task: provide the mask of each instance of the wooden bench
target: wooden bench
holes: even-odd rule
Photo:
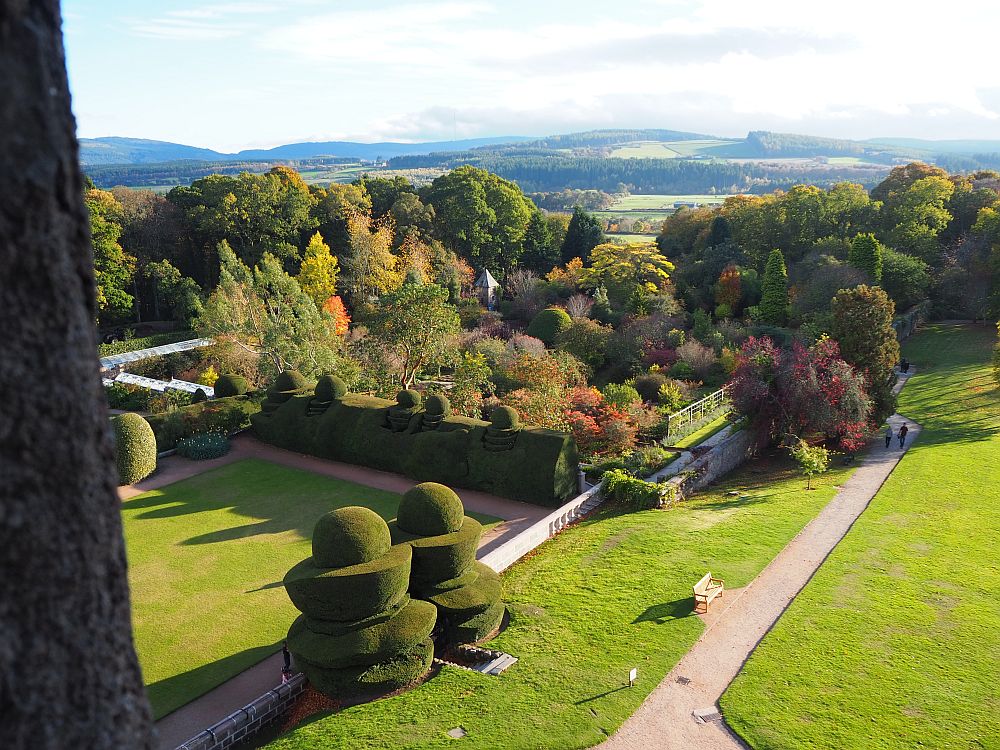
[[[709,604],[717,597],[722,597],[724,590],[724,580],[712,577],[711,572],[705,574],[693,587],[695,602],[695,613],[700,614],[708,613]]]

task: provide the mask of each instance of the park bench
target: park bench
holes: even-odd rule
[[[695,602],[695,613],[702,614],[707,613],[709,605],[715,597],[723,595],[724,587],[724,580],[712,577],[710,572],[704,575],[693,587]]]

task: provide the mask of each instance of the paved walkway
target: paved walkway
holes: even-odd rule
[[[910,427],[905,449],[900,450],[895,439],[887,450],[881,433],[872,439],[856,471],[819,515],[808,524],[746,588],[727,593],[707,623],[703,635],[623,726],[600,747],[610,750],[665,748],[691,750],[742,750],[747,746],[721,719],[717,701],[759,643],[858,518],[921,430],[919,425],[896,414],[889,421],[895,432],[904,421]],[[915,371],[898,382],[896,392]],[[706,721],[697,720],[696,715],[705,716]]]
[[[399,475],[318,458],[280,449],[262,442],[247,433],[234,438],[232,450],[221,458],[204,461],[192,461],[175,456],[159,459],[157,473],[135,485],[119,487],[119,497],[126,499],[154,490],[215,468],[248,458],[255,458],[401,494],[417,483],[413,480]],[[157,750],[171,750],[197,733],[229,715],[280,683],[281,654],[274,654],[156,722]],[[483,534],[477,555],[480,559],[487,552],[547,515],[552,509],[519,502],[471,490],[456,489],[467,509],[505,519],[502,523]]]

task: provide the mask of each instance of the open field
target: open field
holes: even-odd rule
[[[122,511],[128,558],[136,644],[148,692],[156,717],[164,715],[273,653],[297,613],[279,583],[287,569],[310,554],[311,527],[324,512],[347,505],[364,505],[388,519],[395,516],[399,495],[253,459],[232,463],[123,502]],[[476,516],[485,523],[495,523],[499,519]]]
[[[272,749],[443,747],[455,742],[445,732],[460,725],[468,734],[460,742],[468,748],[584,748],[609,736],[636,708],[703,631],[702,621],[692,614],[691,586],[708,570],[725,578],[728,587],[744,587],[832,496],[851,471],[839,466],[820,478],[820,488],[807,493],[804,480],[783,456],[752,462],[708,491],[674,509],[621,514],[610,509],[564,531],[503,574],[504,594],[511,613],[510,626],[490,645],[516,655],[521,660],[499,678],[448,668],[417,689],[392,698],[352,707],[314,720],[271,744]],[[635,688],[627,688],[627,674],[635,666],[640,678]],[[739,498],[725,494],[738,488]]]
[[[610,153],[611,158],[688,158],[698,156],[712,156],[715,151],[726,148],[740,145],[742,141],[707,139],[702,140],[668,141],[640,141],[618,145]]]
[[[855,525],[755,652],[721,701],[727,721],[757,750],[840,747],[894,750],[927,746],[938,750],[1000,747],[1000,606],[1000,556],[996,550],[1000,532],[1000,397],[990,373],[989,356],[995,329],[985,326],[930,325],[905,343],[904,352],[918,370],[900,395],[898,412],[923,424],[923,432]]]
[[[689,202],[709,204],[721,204],[727,196],[723,195],[701,194],[686,194],[682,195],[630,195],[619,197],[607,211],[630,211],[656,209],[673,211],[675,202]]]
[[[619,233],[608,233],[606,236],[608,240],[626,243],[645,243],[654,242],[657,236],[655,233],[649,234]],[[659,230],[658,225],[655,229]]]

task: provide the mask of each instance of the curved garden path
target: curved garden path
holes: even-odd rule
[[[863,512],[901,458],[920,434],[920,425],[897,414],[888,419],[895,432],[904,421],[910,427],[904,450],[900,450],[895,439],[887,450],[881,432],[871,440],[857,470],[819,514],[745,588],[728,593],[705,618],[707,627],[699,640],[613,736],[599,746],[608,750],[646,750],[653,748],[696,750],[741,750],[747,747],[722,719],[717,702],[751,653]],[[912,368],[909,374],[899,376],[896,393],[916,370]]]

